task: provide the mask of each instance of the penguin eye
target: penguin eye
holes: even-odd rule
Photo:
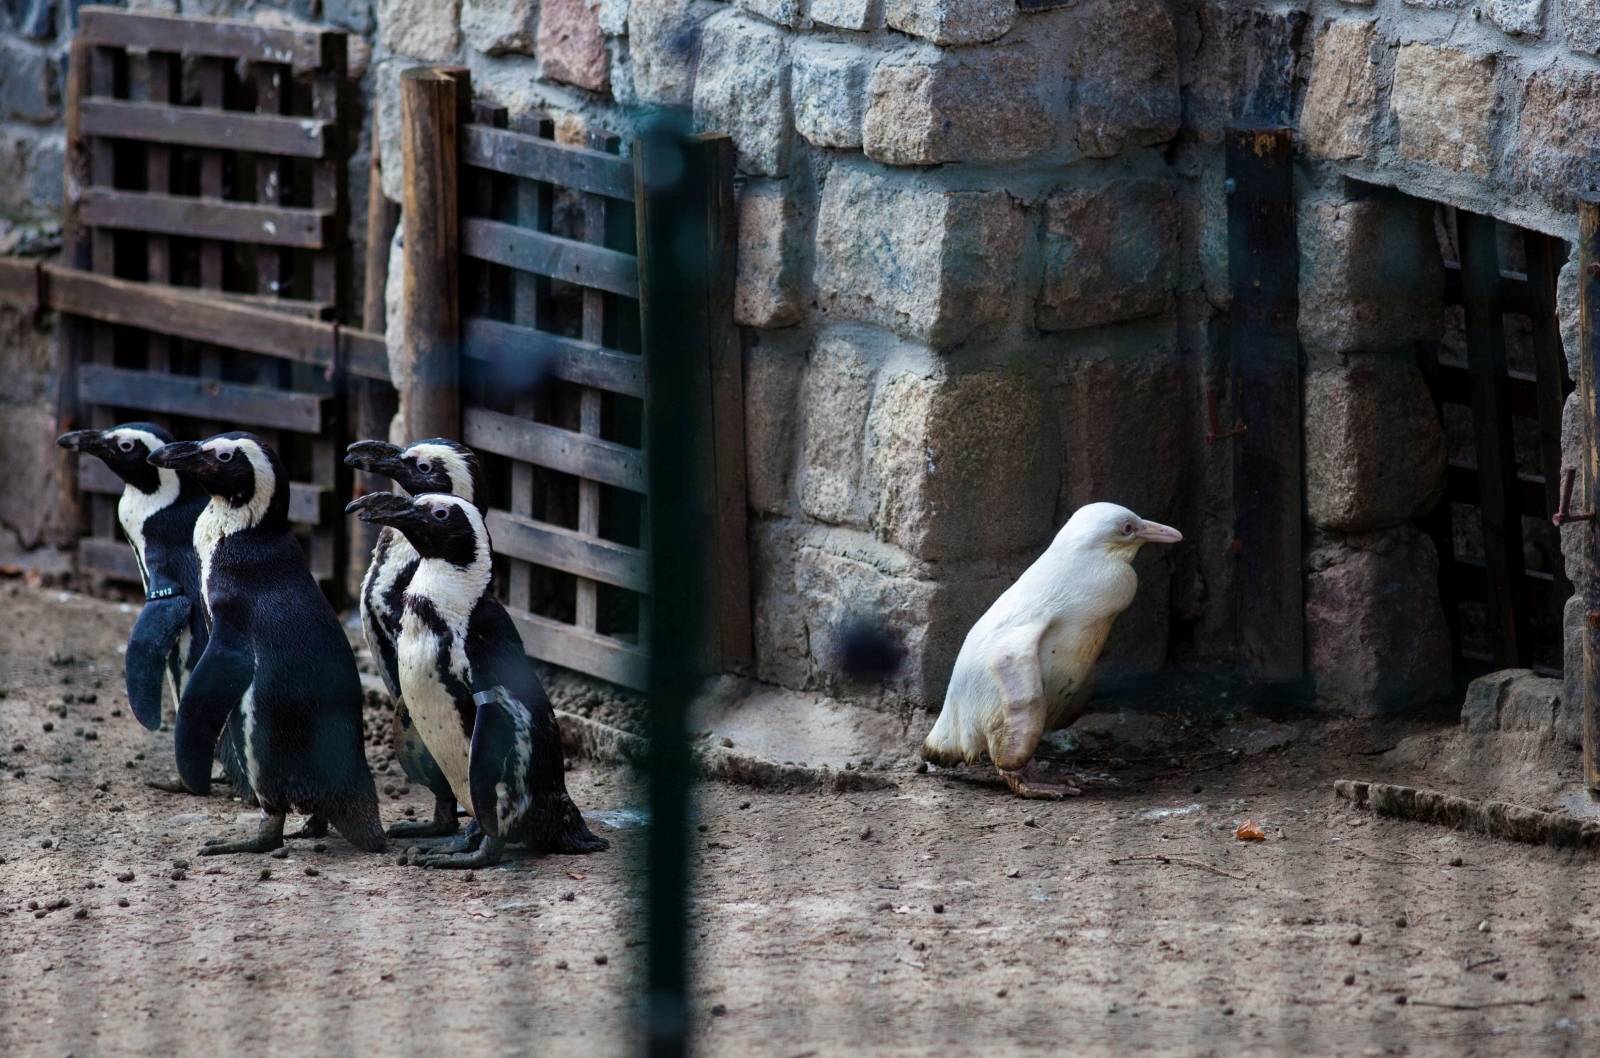
[[[231,461],[233,454],[231,450],[222,450],[217,453],[217,459],[221,462],[225,463]]]
[[[430,473],[432,468],[431,463],[426,460],[421,460],[417,462],[416,467],[419,472],[425,474]]]
[[[1136,526],[1131,521],[1123,525],[1122,529],[1123,535],[1132,537],[1136,530]]]
[[[432,513],[434,518],[442,522],[448,519],[449,514],[447,509],[442,507],[438,507],[433,509]]]
[[[131,452],[134,448],[134,444],[131,440],[123,439],[118,442],[118,449],[125,453]]]

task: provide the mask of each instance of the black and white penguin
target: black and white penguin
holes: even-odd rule
[[[459,497],[437,493],[410,498],[379,492],[356,500],[347,508],[368,522],[391,526],[404,534],[422,558],[406,592],[397,652],[399,680],[414,722],[457,797],[478,823],[481,833],[463,843],[465,851],[423,857],[416,861],[426,866],[471,867],[498,863],[507,841],[520,841],[536,852],[586,853],[608,848],[608,843],[591,832],[566,791],[559,731],[552,708],[508,612],[490,593],[491,553],[489,536],[477,507]]]
[[[205,648],[209,632],[199,590],[199,563],[193,545],[193,527],[210,498],[196,483],[181,480],[174,472],[148,464],[149,454],[174,441],[169,431],[151,423],[129,422],[105,430],[89,429],[68,432],[57,439],[58,446],[100,459],[125,485],[117,506],[118,521],[134,552],[146,598],[128,642],[125,661],[126,688],[132,715],[149,730],[160,727],[163,682],[171,688],[175,707],[180,703],[183,686]],[[253,799],[245,772],[238,723],[229,716],[226,737],[219,741],[216,755],[235,791],[246,801]],[[170,783],[156,784],[168,790]]]
[[[457,833],[456,799],[447,777],[435,762],[416,729],[401,693],[396,655],[405,593],[421,559],[402,533],[386,525],[378,536],[361,590],[360,611],[366,640],[395,706],[393,741],[396,756],[407,778],[435,794],[434,818],[427,821],[403,821],[388,828],[391,837],[449,836]],[[405,448],[384,441],[362,440],[348,446],[345,464],[392,479],[408,494],[450,493],[475,504],[482,501],[482,474],[477,456],[465,446],[448,439],[436,438],[418,441]]]
[[[264,813],[256,836],[236,843],[216,840],[200,850],[201,855],[269,851],[282,845],[285,815],[292,809],[332,823],[351,843],[368,852],[385,848],[373,779],[363,752],[362,693],[354,658],[338,618],[311,575],[303,551],[290,533],[287,517],[289,481],[278,458],[262,440],[247,433],[232,432],[200,442],[175,442],[155,451],[148,461],[196,482],[211,498],[194,525],[194,546],[200,564],[199,584],[210,623],[210,638],[186,688],[176,733],[178,772],[190,789],[205,793],[209,783],[208,758],[230,710],[239,709],[246,770]]]

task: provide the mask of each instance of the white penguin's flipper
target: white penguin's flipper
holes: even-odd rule
[[[1038,653],[1042,630],[1039,626],[1025,626],[1005,631],[993,638],[987,658],[987,670],[995,701],[985,724],[990,758],[1002,772],[1021,768],[1030,761],[1043,732],[1048,711]]]
[[[247,643],[227,622],[218,620],[213,626],[208,644],[184,691],[175,734],[175,757],[181,779],[192,792],[202,794],[210,792],[211,764],[218,740],[232,712],[250,688],[255,673],[255,662]]]
[[[168,675],[169,664],[181,634],[188,625],[192,603],[184,595],[176,595],[147,601],[141,610],[128,643],[125,665],[126,688],[131,710],[138,721],[148,729],[155,730],[161,725],[163,683]]]

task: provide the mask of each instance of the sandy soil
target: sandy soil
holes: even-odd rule
[[[711,783],[699,789],[699,875],[692,932],[698,943],[695,1027],[701,1053],[723,1055],[1057,1053],[1522,1055],[1591,1053],[1600,1023],[1600,878],[1593,858],[1377,819],[1333,799],[1328,783],[1340,775],[1414,782],[1416,769],[1386,761],[1385,742],[1366,729],[1304,733],[1285,749],[1236,759],[1213,751],[1129,765],[1126,788],[1056,804],[1015,802],[984,776],[896,774],[898,789],[848,794],[776,794]],[[144,782],[169,770],[170,733],[146,733],[125,713],[118,648],[133,617],[131,608],[0,581],[0,1055],[614,1055],[630,1049],[643,924],[635,910],[643,847],[639,787],[625,772],[579,762],[568,784],[614,847],[599,856],[523,859],[469,876],[398,866],[395,855],[363,856],[339,839],[293,842],[288,858],[194,856],[204,836],[253,827],[253,813],[226,799],[163,794]],[[385,818],[429,807],[394,770]],[[1246,816],[1265,826],[1267,842],[1240,844],[1231,831]],[[1194,860],[1199,866],[1110,860],[1157,853]]]

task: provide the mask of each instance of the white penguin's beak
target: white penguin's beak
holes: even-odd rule
[[[1140,540],[1151,543],[1168,544],[1176,544],[1183,540],[1182,534],[1178,530],[1162,524],[1147,520],[1143,520],[1140,528],[1135,534]]]

